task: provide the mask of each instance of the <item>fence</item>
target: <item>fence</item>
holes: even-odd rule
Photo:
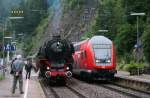
[[[0,66],[0,76],[5,76],[5,71],[6,67],[4,66]]]
[[[143,68],[139,68],[133,69],[130,71],[130,75],[135,75],[146,74],[150,75],[150,67],[145,67]]]

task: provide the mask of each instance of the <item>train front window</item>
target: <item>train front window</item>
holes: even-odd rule
[[[53,67],[63,67],[64,65],[64,63],[62,63],[52,62],[51,65]]]
[[[105,64],[103,65],[111,64],[112,59],[111,61],[112,52],[111,49],[112,48],[111,44],[95,44],[94,43],[93,48],[95,59],[96,64],[100,64],[102,65]]]

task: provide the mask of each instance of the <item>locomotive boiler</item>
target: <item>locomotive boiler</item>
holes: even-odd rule
[[[40,70],[39,75],[41,77],[43,77],[47,79],[53,80],[57,82],[61,82],[60,81],[65,83],[67,78],[71,77],[72,75],[72,71],[71,73],[72,69],[73,59],[72,55],[74,52],[74,48],[71,42],[68,41],[64,39],[61,39],[60,36],[53,36],[53,39],[48,41],[49,42],[45,42],[45,44],[41,47],[40,48],[37,54],[37,64],[36,64],[38,69]]]

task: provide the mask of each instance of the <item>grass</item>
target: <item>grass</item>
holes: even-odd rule
[[[4,79],[4,76],[0,75],[0,81]]]
[[[35,30],[34,29],[35,34],[36,35],[32,36],[30,43],[28,45],[27,49],[28,53],[26,54],[32,54],[32,49],[35,48],[36,48],[37,44],[37,42],[38,44],[45,31],[48,25],[49,19],[49,17],[46,18],[41,20],[40,24],[39,24]]]
[[[118,65],[117,68],[119,70],[127,71],[131,71],[132,69],[143,68],[144,68],[145,64],[143,63],[136,63],[132,61],[128,64],[122,64],[120,63],[116,65]]]

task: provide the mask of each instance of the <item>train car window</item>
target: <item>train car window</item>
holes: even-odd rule
[[[84,59],[86,58],[86,51],[84,49],[81,53],[81,58]]]
[[[83,58],[86,58],[87,57],[86,52],[84,49],[83,54]]]
[[[75,46],[75,51],[79,51],[80,49],[80,45],[76,45],[78,46]]]

